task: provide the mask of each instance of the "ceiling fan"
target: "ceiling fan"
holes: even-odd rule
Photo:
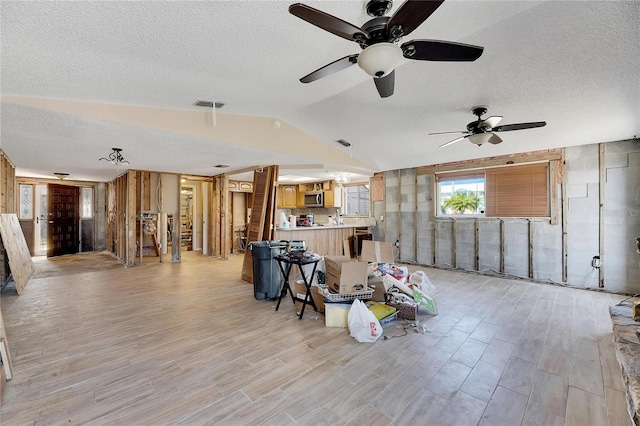
[[[450,141],[439,147],[444,147],[459,141],[466,139],[479,146],[487,142],[494,144],[500,144],[502,140],[495,132],[519,130],[541,127],[546,126],[546,121],[539,122],[519,123],[496,126],[502,120],[503,116],[491,116],[484,119],[480,117],[487,112],[487,107],[483,106],[477,106],[470,111],[477,116],[477,120],[467,123],[467,131],[456,131],[432,133],[428,135],[434,135],[454,133],[462,133],[466,135]]]
[[[289,8],[290,13],[318,27],[338,36],[359,44],[363,52],[345,56],[314,71],[299,80],[303,83],[312,82],[344,69],[356,63],[368,74],[373,77],[377,90],[382,98],[390,96],[394,93],[394,69],[402,57],[414,60],[437,61],[474,61],[483,53],[483,47],[447,41],[431,40],[412,40],[398,45],[403,36],[408,35],[427,19],[444,1],[407,0],[391,17],[383,15],[391,9],[392,0],[370,0],[366,6],[367,14],[373,18],[360,27],[354,25],[334,16],[300,3],[293,4]]]

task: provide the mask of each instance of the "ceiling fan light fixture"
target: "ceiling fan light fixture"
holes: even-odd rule
[[[335,177],[335,182],[341,185],[351,182],[351,176],[347,174],[340,174]]]
[[[487,142],[491,139],[492,135],[492,133],[488,132],[490,133],[483,133],[475,134],[468,136],[469,141],[479,146],[480,146]]]
[[[366,48],[358,55],[358,65],[369,75],[375,78],[379,78],[384,77],[393,71],[400,60],[403,56],[402,49],[398,46],[392,43],[377,43]]]
[[[122,149],[120,148],[112,148],[112,152],[106,157],[99,158],[99,161],[105,161],[109,162],[114,165],[119,166],[125,164],[129,165],[129,161],[125,160],[121,153]]]

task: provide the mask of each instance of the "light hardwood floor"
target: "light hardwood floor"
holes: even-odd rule
[[[438,316],[419,315],[428,331],[422,335],[410,329],[407,335],[369,344],[356,342],[344,328],[325,328],[322,315],[309,310],[300,322],[289,298],[276,313],[274,301],[258,301],[253,298],[253,286],[240,280],[242,256],[233,256],[226,262],[186,252],[182,262],[83,272],[31,280],[20,297],[10,290],[1,295],[1,305],[13,360],[14,378],[7,384],[0,414],[0,424],[73,424],[152,425],[177,424],[264,425],[478,425],[629,425],[624,393],[613,347],[608,306],[621,300],[623,296],[425,268],[437,290]],[[403,335],[402,321],[385,327],[388,336]]]

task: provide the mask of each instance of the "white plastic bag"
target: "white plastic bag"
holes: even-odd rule
[[[422,291],[428,295],[432,296],[435,292],[435,287],[430,281],[424,271],[414,271],[409,277],[408,284],[412,286],[417,285]]]
[[[355,338],[358,342],[375,342],[382,334],[383,330],[378,320],[375,316],[366,306],[363,302],[358,299],[355,299],[348,313],[348,326],[351,336]]]

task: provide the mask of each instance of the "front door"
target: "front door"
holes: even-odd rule
[[[77,187],[54,184],[48,184],[48,208],[47,257],[59,256],[60,255],[78,253],[80,241],[79,234],[79,188]]]

